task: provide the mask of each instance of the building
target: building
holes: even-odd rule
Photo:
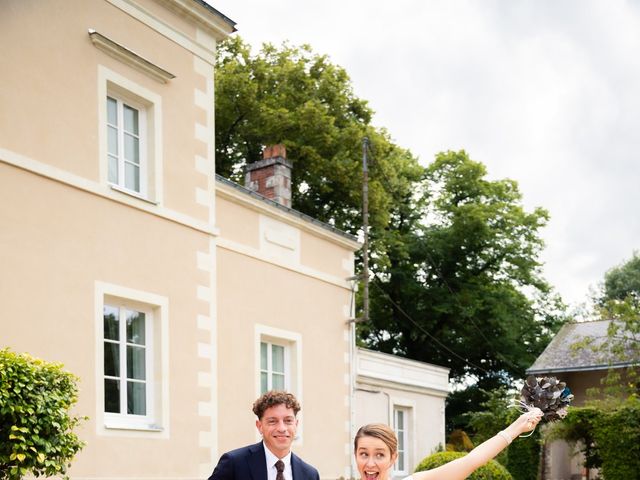
[[[633,363],[625,360],[604,356],[590,348],[574,348],[577,343],[588,339],[590,345],[597,346],[602,345],[606,340],[610,320],[601,320],[579,323],[569,323],[564,325],[526,373],[539,377],[551,375],[565,382],[574,395],[573,406],[582,406],[588,398],[587,393],[589,389],[601,386],[601,382],[610,368],[623,369],[633,365]],[[545,480],[579,480],[586,477],[582,455],[574,455],[570,446],[565,441],[556,441],[545,446]],[[588,478],[596,478],[597,472],[591,471]]]
[[[351,440],[356,419],[354,323],[350,322],[353,291],[348,279],[353,276],[355,239],[289,208],[291,187],[285,151],[276,146],[267,150],[263,161],[249,167],[247,188],[215,176],[213,71],[216,43],[234,31],[234,22],[202,0],[8,0],[3,2],[0,29],[3,53],[0,59],[0,292],[0,346],[63,364],[80,378],[78,413],[89,417],[78,433],[87,444],[72,465],[72,478],[138,478],[207,479],[221,452],[258,440],[250,405],[265,389],[282,387],[295,393],[304,403],[295,451],[318,467],[324,480],[353,475]],[[404,403],[410,423],[422,407],[419,391],[432,398],[445,391],[409,377],[383,386]],[[384,357],[379,366],[411,370],[408,362]],[[426,440],[415,440],[421,450],[442,436],[438,427]],[[357,383],[363,388],[383,388],[362,376]],[[379,417],[368,407],[357,420]],[[441,409],[432,410],[438,423]],[[442,371],[431,373],[441,381]]]
[[[260,439],[254,425],[251,402],[263,392],[274,388],[292,391],[302,403],[298,436],[294,444],[295,451],[319,469],[323,478],[333,479],[350,476],[351,345],[354,341],[350,320],[352,293],[347,278],[353,275],[354,251],[360,247],[354,238],[290,208],[291,193],[286,187],[291,172],[284,147],[277,146],[264,150],[265,159],[248,166],[247,188],[219,177],[216,187],[217,224],[221,233],[217,240],[217,319],[219,447],[222,452]]]
[[[394,469],[394,478],[404,478],[414,471],[416,466],[427,456],[445,446],[445,400],[449,391],[448,384],[449,369],[417,361],[402,358],[391,355],[359,348],[356,353],[355,414],[355,426],[371,423],[383,423],[393,426],[399,441],[399,456]]]
[[[222,451],[258,440],[250,405],[266,386],[290,389],[303,400],[302,427],[294,449],[332,479],[350,473],[350,325],[351,287],[346,278],[353,275],[353,251],[360,246],[354,239],[253,192],[214,177],[213,70],[216,43],[234,30],[234,22],[200,0],[72,0],[41,2],[16,0],[4,3],[0,26],[3,49],[0,89],[0,263],[0,305],[2,345],[63,364],[80,377],[79,413],[90,417],[79,433],[87,444],[72,466],[73,478],[207,478]]]

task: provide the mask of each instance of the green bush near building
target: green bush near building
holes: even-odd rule
[[[492,460],[486,464],[479,468],[468,477],[469,480],[513,480],[513,478],[507,469],[496,461]],[[465,456],[466,452],[460,452],[446,451],[432,454],[422,460],[416,468],[415,472],[434,469],[449,462]]]
[[[77,378],[69,372],[64,371],[61,364],[47,362],[34,358],[27,354],[18,354],[6,349],[0,349],[0,480],[18,480],[28,475],[39,476],[65,476],[70,462],[76,453],[82,448],[83,444],[73,430],[83,418],[71,415],[70,410],[78,399]]]

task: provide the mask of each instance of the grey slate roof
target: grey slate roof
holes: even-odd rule
[[[546,348],[527,371],[528,374],[542,374],[558,372],[565,372],[607,369],[611,367],[620,367],[628,366],[633,363],[616,358],[606,359],[601,352],[595,352],[589,347],[576,350],[572,349],[571,345],[588,337],[594,340],[590,344],[601,345],[607,339],[607,329],[611,320],[602,320],[587,322],[565,324],[555,336]]]

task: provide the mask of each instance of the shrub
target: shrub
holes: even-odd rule
[[[62,365],[43,361],[32,357],[27,354],[17,354],[7,349],[0,349],[0,480],[17,480],[27,475],[65,476],[70,461],[83,445],[73,430],[83,418],[69,415],[69,410],[77,401],[77,378],[63,369]]]
[[[494,460],[492,460],[480,467],[467,478],[471,480],[514,480],[507,469]],[[416,468],[415,472],[434,469],[449,462],[467,455],[463,452],[440,452],[431,455],[422,460]]]
[[[632,395],[623,405],[612,411],[605,411],[593,419],[593,436],[602,461],[601,471],[604,478],[611,479],[625,479],[638,478],[640,470],[640,399]]]
[[[640,399],[633,395],[614,408],[603,409],[601,405],[571,408],[566,418],[551,430],[548,439],[563,439],[573,445],[581,443],[586,459],[586,466],[590,468],[599,468],[604,478],[611,479],[623,478],[627,479],[636,478],[640,469]]]

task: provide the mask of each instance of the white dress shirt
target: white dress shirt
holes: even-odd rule
[[[291,451],[284,457],[280,459],[271,452],[266,446],[263,441],[263,446],[265,451],[266,463],[268,478],[268,480],[276,480],[277,470],[275,464],[278,460],[282,460],[284,464],[284,469],[283,473],[285,480],[293,480],[293,477],[291,467]]]

